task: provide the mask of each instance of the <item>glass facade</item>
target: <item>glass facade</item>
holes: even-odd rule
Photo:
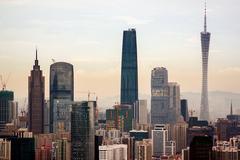
[[[95,158],[95,154],[94,156],[95,150],[95,142],[94,115],[94,101],[90,101],[90,102],[85,101],[83,102],[79,102],[73,103],[72,107],[71,120],[71,154],[72,160],[94,160]]]
[[[54,112],[54,100],[62,99],[74,101],[74,80],[73,65],[63,62],[58,62],[53,64],[52,64],[50,68],[50,130],[51,134],[53,132]]]
[[[138,69],[137,54],[137,50],[136,33],[135,29],[130,29],[128,30],[123,32],[123,36],[122,55],[122,60],[121,79],[121,104],[130,104],[132,105],[137,99],[138,101]]]
[[[2,90],[1,92],[0,90],[0,132],[5,126],[5,124],[10,122],[10,114],[9,116],[10,110],[10,101],[13,101],[14,99],[14,93],[11,91]]]

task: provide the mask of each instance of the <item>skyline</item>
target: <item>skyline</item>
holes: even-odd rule
[[[82,8],[87,7],[79,17],[73,14],[78,12],[79,8],[72,3],[68,5],[64,6],[68,2],[62,1],[54,7],[53,2],[48,3],[45,1],[36,3],[26,0],[21,3],[14,0],[10,2],[1,1],[0,14],[6,16],[0,16],[1,24],[2,28],[0,41],[3,43],[0,52],[1,61],[0,68],[0,73],[6,78],[8,73],[12,73],[7,88],[14,91],[17,98],[27,97],[27,80],[35,55],[35,46],[37,45],[39,49],[39,63],[46,78],[46,98],[49,98],[49,74],[51,59],[68,62],[74,65],[75,75],[75,98],[87,96],[77,93],[81,91],[92,91],[96,92],[99,98],[104,97],[119,95],[120,85],[121,51],[122,31],[131,27],[136,28],[138,45],[139,73],[139,93],[150,94],[150,80],[151,70],[155,67],[166,67],[171,72],[170,81],[175,81],[180,84],[182,92],[187,91],[200,92],[201,84],[201,60],[200,37],[199,32],[202,31],[203,9],[204,2],[195,3],[184,1],[180,3],[175,0],[171,2],[161,1],[162,2],[152,1],[146,4],[150,12],[141,17],[140,9],[134,13],[130,11],[132,7],[126,8],[125,16],[121,11],[117,10],[117,3],[121,6],[127,4],[126,1],[106,4],[101,4],[94,1],[87,2],[81,1],[83,3]],[[214,5],[214,0],[208,2],[209,13],[208,20],[209,28],[214,36],[211,43],[211,52],[209,66],[209,90],[218,90],[235,92],[239,93],[240,67],[237,60],[239,56],[237,53],[240,48],[237,44],[239,38],[236,33],[240,33],[240,26],[237,22],[233,23],[234,17],[234,12],[239,13],[238,8],[239,1],[234,0],[235,4],[230,10],[223,10],[226,5],[231,5],[223,1],[218,1],[218,5]],[[102,14],[92,10],[99,5],[112,10],[108,12],[101,10]],[[48,19],[47,15],[40,15],[45,11],[49,11],[53,10]],[[178,6],[180,10],[179,13],[174,12],[174,5]],[[61,17],[62,9],[64,14],[68,13],[66,17]],[[140,1],[139,8],[143,8],[143,1]],[[190,6],[195,6],[188,10],[183,10]],[[97,23],[97,27],[88,24]],[[114,14],[110,16],[106,16],[109,12]],[[18,15],[18,11],[25,11]],[[23,23],[19,24],[19,20],[23,20]],[[166,12],[166,15],[157,12]],[[94,3],[93,8],[89,9],[92,4]],[[13,9],[18,10],[12,14]],[[87,20],[91,22],[80,23]],[[34,13],[30,17],[28,13]],[[106,83],[95,83],[101,81]],[[150,21],[148,17],[153,17]],[[14,82],[17,78],[19,82]],[[156,7],[152,5],[157,3]],[[11,65],[8,64],[11,59]],[[36,12],[32,11],[37,8]],[[116,18],[112,20],[112,16]],[[9,20],[5,18],[9,16]],[[50,19],[54,19],[53,23]]]

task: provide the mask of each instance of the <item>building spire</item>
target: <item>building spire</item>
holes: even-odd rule
[[[38,60],[38,48],[36,46],[36,60]]]
[[[204,31],[206,34],[207,30],[207,7],[206,0],[205,1],[205,7],[204,20]]]
[[[230,115],[233,115],[233,109],[232,104],[232,100],[231,100],[230,113]]]

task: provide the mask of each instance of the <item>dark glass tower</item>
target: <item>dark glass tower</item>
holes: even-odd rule
[[[201,32],[201,37],[202,55],[202,89],[201,100],[200,115],[200,119],[203,120],[209,120],[209,113],[208,96],[208,59],[209,53],[210,35],[212,35],[208,32],[207,31],[207,24],[206,19],[207,21],[206,14],[206,4],[205,2],[205,7],[204,24],[204,30],[205,31]]]
[[[51,134],[53,132],[54,112],[56,109],[53,107],[58,105],[54,105],[54,100],[55,102],[59,99],[64,100],[68,100],[73,101],[74,99],[74,80],[73,65],[63,62],[59,62],[52,64],[50,67],[50,130]]]
[[[71,154],[72,160],[94,160],[95,158],[95,133],[94,122],[95,124],[94,115],[94,105],[95,101],[85,101],[81,102],[73,103],[72,107],[71,118]]]
[[[188,103],[186,99],[181,99],[181,114],[183,117],[185,122],[188,122],[189,118],[188,111]]]
[[[44,88],[45,79],[42,74],[42,70],[40,70],[40,67],[38,63],[37,54],[37,49],[36,51],[36,56],[35,63],[31,72],[31,76],[29,76],[28,81],[28,87],[29,91],[28,95],[29,105],[29,119],[28,117],[29,123],[29,131],[33,132],[35,134],[39,134],[44,132]]]
[[[4,89],[0,91],[0,133],[3,128],[4,130],[5,124],[10,122],[10,118],[9,114],[10,110],[10,104],[9,102],[14,100],[14,92],[10,91],[8,91],[3,88]]]
[[[128,30],[123,32],[123,36],[122,53],[122,59],[121,78],[121,104],[130,104],[132,105],[137,99],[138,101],[138,71],[137,54],[137,50],[136,33],[135,29],[130,29]]]

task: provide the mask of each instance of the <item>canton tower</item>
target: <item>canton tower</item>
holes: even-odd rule
[[[205,3],[205,7],[204,24],[204,30],[205,31],[201,32],[201,38],[202,56],[202,87],[201,100],[200,117],[201,120],[209,120],[209,113],[208,96],[208,63],[209,49],[210,39],[211,33],[207,32],[207,24],[206,7],[206,1]]]

